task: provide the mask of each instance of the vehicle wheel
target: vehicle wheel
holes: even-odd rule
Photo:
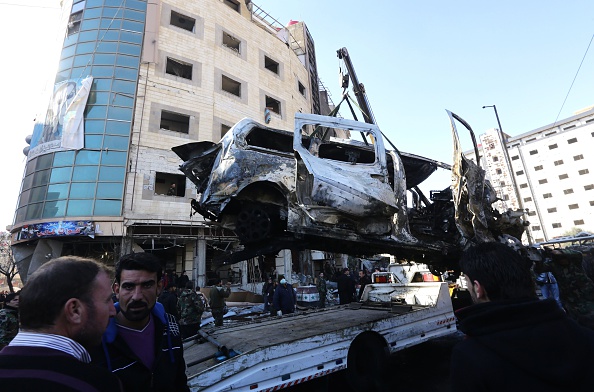
[[[245,205],[238,214],[235,232],[242,243],[256,242],[268,238],[273,230],[273,222],[269,214],[263,206],[251,203]]]
[[[364,332],[356,337],[349,349],[347,360],[347,377],[354,390],[364,392],[383,391],[386,383],[386,369],[388,361],[389,353],[384,341],[378,334],[371,332]]]

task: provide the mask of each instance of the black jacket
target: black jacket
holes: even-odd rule
[[[108,327],[103,336],[102,349],[100,348],[91,353],[92,363],[107,368],[120,378],[125,390],[129,392],[136,391],[140,392],[165,391],[189,391],[187,384],[187,378],[185,373],[186,367],[183,355],[183,347],[177,321],[169,314],[165,313],[162,305],[158,301],[152,311],[155,328],[155,346],[156,356],[153,369],[148,369],[131,350],[123,339],[118,335],[115,319],[111,319]],[[115,303],[116,309],[119,313],[119,304]]]
[[[465,340],[455,346],[452,353],[450,374],[452,391],[460,392],[471,391],[537,391],[541,392],[558,391],[593,391],[591,376],[594,369],[594,332],[578,325],[567,317],[554,300],[525,299],[527,300],[487,302],[461,309],[455,313],[459,320],[459,329],[467,335]]]
[[[174,316],[179,321],[179,315],[177,309],[177,304],[178,298],[176,294],[165,289],[158,298],[158,301],[164,306],[165,312],[170,314]]]

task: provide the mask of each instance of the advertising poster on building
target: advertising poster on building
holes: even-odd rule
[[[94,239],[95,231],[94,223],[91,221],[58,221],[56,222],[48,222],[23,226],[18,236],[18,240],[31,239],[49,237],[74,236],[88,236]]]
[[[28,159],[51,152],[72,149],[80,149],[84,147],[84,111],[94,77],[89,76],[79,81],[67,80],[56,84],[45,114],[38,116],[31,140]]]

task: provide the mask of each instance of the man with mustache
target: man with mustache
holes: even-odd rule
[[[160,260],[152,254],[143,252],[129,254],[122,257],[116,266],[116,280],[112,288],[120,301],[115,304],[117,313],[104,334],[102,345],[102,355],[93,354],[93,362],[107,368],[120,378],[126,391],[189,391],[185,371],[186,367],[183,355],[183,347],[178,324],[173,316],[165,312],[163,306],[156,300],[162,288],[162,268]]]

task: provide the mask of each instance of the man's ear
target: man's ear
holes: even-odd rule
[[[81,324],[83,321],[83,315],[85,311],[84,305],[80,299],[76,298],[70,298],[65,304],[63,308],[64,312],[64,315],[68,321],[72,324]]]
[[[116,293],[114,294],[119,295],[120,286],[119,285],[115,280],[114,283],[112,285],[112,289],[113,293]]]
[[[477,300],[481,302],[485,302],[489,300],[486,289],[484,287],[479,281],[475,280],[474,279],[473,284],[473,285]]]

